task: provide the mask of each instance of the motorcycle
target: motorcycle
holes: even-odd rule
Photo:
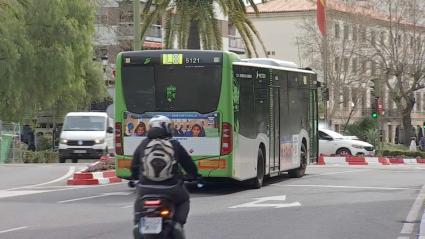
[[[136,223],[133,230],[134,239],[183,239],[185,238],[182,226],[174,221],[175,206],[174,205],[173,200],[165,195],[155,195],[146,195],[141,198],[141,203],[144,206],[140,209],[136,207],[135,213]],[[201,179],[197,179],[197,188],[201,188],[205,185]],[[161,188],[169,188],[171,191],[173,186],[161,186]]]

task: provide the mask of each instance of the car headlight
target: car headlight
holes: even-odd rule
[[[353,148],[362,149],[364,149],[364,146],[360,145],[352,145]]]
[[[103,139],[96,139],[95,142],[95,144],[100,144],[104,143],[105,140]]]
[[[61,138],[60,141],[61,144],[67,144],[68,140],[66,139]]]

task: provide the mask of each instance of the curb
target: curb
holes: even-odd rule
[[[424,212],[421,220],[419,231],[418,239],[425,239],[425,212]]]
[[[330,165],[334,164],[345,165],[397,165],[401,164],[410,165],[425,164],[425,159],[417,158],[412,158],[390,157],[378,157],[356,156],[326,156],[320,155],[317,164],[320,165]]]
[[[80,172],[74,173],[73,178],[68,179],[67,181],[67,185],[97,185],[115,183],[120,182],[123,180],[120,178],[116,177],[115,172],[114,170],[107,170],[109,171],[97,172]]]

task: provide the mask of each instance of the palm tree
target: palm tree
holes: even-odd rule
[[[253,53],[258,56],[254,40],[258,39],[265,53],[266,51],[265,46],[259,34],[250,20],[246,17],[246,9],[243,0],[147,0],[142,11],[143,21],[141,32],[142,41],[149,27],[156,21],[161,19],[165,22],[164,27],[165,31],[164,42],[165,48],[171,48],[176,39],[178,48],[183,49],[201,49],[201,44],[204,49],[222,49],[222,35],[220,31],[219,22],[216,18],[216,5],[228,18],[230,23],[233,24],[241,36],[245,44],[248,56],[252,56]],[[253,0],[248,0],[257,14],[258,10]]]

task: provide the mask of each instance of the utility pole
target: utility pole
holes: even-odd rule
[[[134,31],[133,50],[141,50],[141,29],[140,22],[141,24],[140,17],[140,0],[133,0],[133,19]]]

